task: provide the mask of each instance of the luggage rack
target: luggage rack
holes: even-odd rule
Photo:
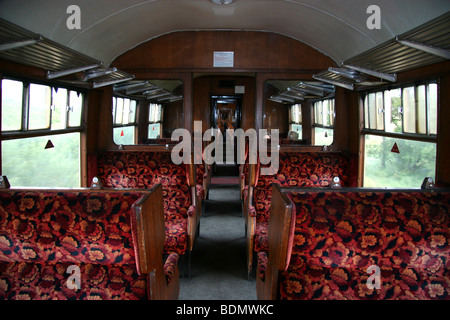
[[[78,86],[92,88],[96,88],[134,79],[134,75],[127,73],[116,68],[108,68],[104,67],[102,62],[30,31],[0,18],[0,58],[11,61],[39,68],[45,70],[47,79],[55,79],[58,81]]]
[[[343,87],[350,90],[368,88],[366,87],[397,81],[397,73],[421,67],[450,59],[450,12],[441,16],[410,31],[395,37],[373,48],[342,62],[341,68],[331,68],[314,75],[313,78],[324,82]]]

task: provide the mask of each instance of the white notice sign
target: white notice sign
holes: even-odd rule
[[[213,57],[214,57],[213,66],[216,67],[234,67],[234,52],[230,51],[215,51]]]

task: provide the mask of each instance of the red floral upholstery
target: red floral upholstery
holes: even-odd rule
[[[22,191],[16,192],[0,192],[0,248],[1,252],[0,261],[5,262],[49,262],[53,263],[66,262],[77,262],[103,264],[129,265],[135,263],[130,227],[130,211],[132,204],[143,195],[137,192],[130,193],[76,192],[70,193]]]
[[[244,195],[244,191],[247,187],[248,189],[249,179],[249,164],[248,162],[244,162],[246,163],[240,165],[239,171],[239,180],[241,195],[241,199],[245,199]]]
[[[130,223],[130,211],[132,204],[142,196],[140,192],[50,191],[11,191],[0,191],[0,299],[147,299],[146,276],[139,276],[137,272]],[[65,282],[69,276],[66,272],[68,265],[77,265],[81,271],[81,291],[68,289]]]
[[[172,280],[176,272],[177,265],[179,256],[177,254],[173,253],[171,253],[166,260],[164,266],[164,272],[166,276],[167,282],[168,284]]]
[[[205,199],[206,192],[205,191],[205,190],[202,185],[198,184],[196,186],[196,192],[199,199]]]
[[[98,176],[102,181],[104,186],[108,188],[143,188],[148,189],[159,183],[163,186],[164,213],[166,222],[166,242],[165,253],[175,252],[181,255],[185,254],[187,246],[187,222],[188,212],[192,204],[190,188],[185,165],[177,165],[172,162],[170,152],[122,152],[106,152],[98,154]]]
[[[206,164],[202,159],[196,161],[196,180],[197,186],[196,184],[198,198],[201,200],[202,199],[206,199],[208,193],[210,182],[211,176],[211,166]],[[197,163],[200,162],[202,163]]]
[[[254,251],[256,252],[267,251],[268,249],[268,222],[262,222],[256,224],[255,237]]]
[[[186,252],[188,240],[187,239],[187,224],[188,224],[186,219],[174,219],[172,220],[166,220],[165,222],[166,234],[164,248],[164,254],[174,253],[178,253],[178,254]]]
[[[288,193],[296,209],[296,223],[293,248],[288,270],[281,273],[280,289],[281,299],[450,299],[450,219],[449,214],[450,192],[426,192],[376,191],[344,192],[322,191]],[[366,272],[370,265],[379,266],[381,273],[381,289],[370,289],[366,284],[370,274]]]
[[[21,262],[16,262],[12,263],[0,263],[0,299],[11,300],[50,300],[54,299],[63,300],[112,300],[116,299],[125,300],[143,300],[147,299],[147,285],[146,276],[139,276],[136,271],[136,267],[132,265],[117,265],[113,266],[100,264],[94,264],[76,263],[80,268],[80,282],[81,288],[77,290],[69,289],[66,283],[70,275],[67,272],[67,268],[73,263],[59,263],[53,264]]]
[[[258,252],[257,256],[258,262],[257,264],[258,268],[258,273],[260,280],[264,281],[265,280],[265,276],[266,270],[268,263],[268,257],[266,252],[260,251],[262,252]]]
[[[102,179],[105,187],[114,188],[150,188],[154,185],[160,183],[163,187],[188,185],[186,173],[186,169],[184,165],[177,165],[172,162],[170,152],[119,152],[106,152],[98,154],[98,177]]]
[[[352,173],[353,165],[352,161],[349,156],[341,153],[327,152],[310,153],[288,152],[279,152],[279,169],[277,173],[272,175],[259,175],[254,189],[253,204],[256,214],[256,229],[254,250],[257,252],[263,251],[267,251],[267,224],[269,217],[271,201],[272,184],[276,183],[283,187],[328,187],[333,177],[337,176],[340,178],[342,186],[355,186],[355,180]]]
[[[196,164],[196,181],[198,185],[203,186],[204,175],[206,171],[205,170],[205,164],[203,163],[199,164]]]

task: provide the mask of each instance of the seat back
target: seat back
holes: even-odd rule
[[[365,299],[398,299],[414,297],[420,299],[448,299],[448,264],[450,260],[450,217],[449,213],[450,189],[422,190],[398,190],[351,188],[333,189],[298,188],[284,190],[292,200],[296,213],[295,236],[288,270],[280,275],[280,293],[282,299],[324,299],[328,298]],[[369,268],[378,267],[381,285],[378,289],[368,288]],[[332,294],[328,296],[323,289]]]
[[[0,190],[0,246],[1,250],[0,261],[9,262],[84,263],[130,265],[135,263],[132,239],[130,228],[130,211],[133,203],[141,197],[145,191],[141,192],[134,191],[76,190],[10,190]]]
[[[138,188],[149,189],[157,184],[161,184],[163,188],[163,196],[166,219],[183,219],[187,218],[190,205],[195,205],[195,189],[192,191],[191,185],[195,188],[196,180],[194,164],[182,164],[178,165],[173,163],[170,152],[124,151],[109,151],[98,154],[98,176],[102,181],[104,186],[108,188]]]
[[[272,185],[277,184],[283,187],[329,187],[334,176],[339,176],[342,186],[354,186],[355,180],[352,176],[356,174],[356,171],[353,172],[353,166],[351,157],[345,154],[337,152],[279,152],[279,171],[272,175],[260,175],[261,164],[256,170],[257,175],[253,195],[253,204],[256,210],[258,223],[267,222],[270,210]]]

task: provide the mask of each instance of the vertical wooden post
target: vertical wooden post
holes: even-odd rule
[[[183,75],[184,90],[183,103],[184,123],[184,128],[190,132],[192,135],[193,131],[193,74],[191,73],[187,73]]]
[[[450,75],[446,75],[441,77],[440,78],[438,84],[438,95],[439,99],[438,104],[438,113],[437,136],[436,175],[435,183],[439,186],[450,186],[450,167],[448,164],[450,157],[450,127],[447,122],[450,118],[450,108],[448,108],[450,101],[450,93],[448,89],[450,88]]]

